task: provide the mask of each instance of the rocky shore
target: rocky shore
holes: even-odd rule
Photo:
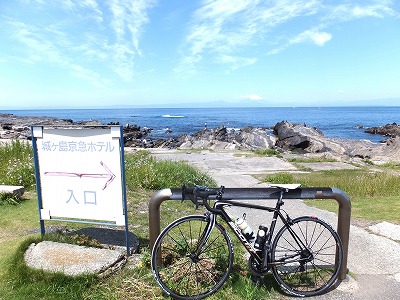
[[[364,129],[368,132],[383,135],[387,139],[379,144],[367,141],[327,138],[319,129],[302,124],[293,124],[286,121],[278,122],[273,128],[245,127],[238,130],[229,130],[224,126],[212,129],[206,128],[192,135],[183,135],[164,140],[155,140],[150,138],[151,129],[143,129],[136,125],[127,125],[123,127],[125,147],[162,148],[233,150],[273,149],[282,152],[293,152],[303,154],[307,156],[320,156],[328,158],[343,160],[360,159],[369,159],[375,161],[400,161],[400,127],[396,123]],[[47,117],[26,117],[9,114],[0,114],[0,139],[31,139],[30,126],[35,125],[70,126],[97,125],[104,125],[97,121],[87,121],[75,122],[69,119],[58,119]],[[118,125],[116,122],[106,125]]]

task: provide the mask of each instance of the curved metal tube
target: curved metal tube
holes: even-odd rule
[[[312,188],[302,188],[291,190],[284,194],[283,199],[333,199],[337,201],[339,206],[338,214],[337,231],[342,241],[343,247],[343,259],[339,275],[339,280],[344,280],[346,277],[350,227],[351,207],[351,203],[347,194],[341,190],[336,188],[320,187]],[[182,189],[163,189],[152,195],[149,204],[149,221],[150,247],[152,248],[160,232],[160,209],[161,203],[167,200],[183,200]],[[277,199],[281,193],[275,188],[225,188],[223,198],[227,200],[254,200]]]

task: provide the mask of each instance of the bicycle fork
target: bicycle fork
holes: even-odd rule
[[[215,214],[211,214],[207,212],[206,216],[209,221],[203,231],[196,246],[196,250],[189,254],[189,258],[195,263],[199,262],[200,260],[199,256],[202,252],[203,249],[211,235],[212,231],[215,226],[217,216]]]

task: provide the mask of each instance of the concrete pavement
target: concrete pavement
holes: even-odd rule
[[[348,258],[349,277],[340,283],[336,289],[324,295],[309,299],[347,299],[351,300],[400,299],[400,226],[385,222],[374,224],[370,222],[356,222],[357,224],[351,225]],[[229,188],[241,188],[264,187],[252,175],[273,173],[279,171],[298,172],[297,168],[291,164],[276,157],[256,157],[241,151],[200,151],[186,152],[174,150],[152,149],[152,155],[159,159],[178,160],[186,161],[211,175],[219,184]],[[303,215],[314,215],[330,223],[335,229],[337,222],[337,214],[307,206],[300,200],[286,200],[284,208],[292,218]],[[354,168],[354,166],[344,163],[314,163],[308,167],[315,169],[321,169]],[[259,224],[270,223],[268,216],[266,223],[263,216],[251,215],[252,211],[246,211],[248,222],[253,228],[258,228]],[[261,200],[266,202],[272,200]]]

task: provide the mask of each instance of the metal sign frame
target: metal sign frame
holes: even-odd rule
[[[127,254],[130,255],[125,175],[123,132],[122,126],[107,125],[95,126],[31,126],[32,144],[33,149],[39,214],[41,234],[45,235],[45,220],[93,224],[111,226],[125,226]]]

